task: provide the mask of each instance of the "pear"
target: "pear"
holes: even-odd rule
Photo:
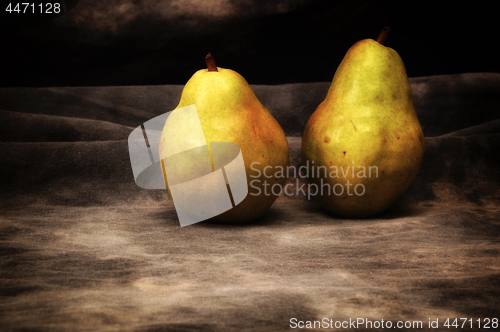
[[[287,140],[284,131],[268,110],[262,105],[245,79],[235,71],[216,66],[213,56],[209,53],[206,58],[207,69],[198,70],[185,85],[177,109],[191,105],[195,105],[210,154],[213,169],[214,162],[212,153],[215,142],[230,142],[239,146],[244,163],[248,188],[248,194],[241,202],[225,212],[213,218],[219,221],[228,222],[244,222],[254,220],[264,215],[280,194],[280,190],[286,181],[285,177],[275,172],[281,168],[286,169],[289,162],[289,152]],[[167,145],[183,144],[177,141],[175,137],[165,132],[166,125],[160,139],[160,160],[164,156]],[[186,173],[186,178],[194,178],[193,174],[199,172],[187,160],[184,165],[176,165],[177,169]],[[181,121],[169,117],[166,121],[178,121],[169,124],[171,128],[177,128],[181,131],[185,124]],[[275,191],[270,190],[271,186],[275,186]],[[169,190],[168,179],[166,183]]]
[[[349,49],[336,71],[326,97],[311,116],[306,125],[302,140],[301,161],[307,168],[308,181],[314,191],[318,188],[317,200],[324,209],[336,215],[347,217],[370,217],[385,211],[404,192],[414,179],[421,165],[424,149],[424,136],[414,108],[411,86],[402,60],[396,51],[383,45],[390,30],[386,26],[376,40],[366,39],[357,42]]]

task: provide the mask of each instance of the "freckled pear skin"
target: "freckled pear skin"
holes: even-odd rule
[[[254,220],[264,215],[277,198],[269,189],[273,185],[277,183],[281,189],[287,178],[274,176],[274,170],[280,167],[286,169],[289,162],[289,150],[287,141],[284,131],[269,111],[262,105],[245,79],[238,72],[216,66],[210,53],[206,59],[208,68],[197,71],[189,80],[184,87],[179,104],[176,109],[195,104],[205,137],[207,142],[229,142],[237,144],[241,149],[247,176],[248,194],[243,201],[231,209],[213,218],[223,222],[245,222]],[[160,159],[166,143],[163,132],[160,141]],[[271,167],[273,177],[264,177],[264,167]],[[267,191],[269,195],[264,194],[264,180],[269,184]],[[185,165],[184,169],[188,172],[191,165]],[[176,123],[175,126],[182,127],[183,123]],[[275,193],[280,193],[275,188]],[[259,189],[261,194],[257,195]]]
[[[309,182],[318,185],[328,183],[332,189],[336,184],[336,193],[328,192],[325,185],[323,195],[315,196],[322,207],[333,214],[346,217],[371,217],[384,211],[406,190],[417,174],[422,161],[424,149],[424,136],[414,108],[411,87],[404,64],[396,51],[381,44],[388,34],[388,29],[382,32],[377,41],[370,39],[360,40],[349,49],[336,72],[326,97],[309,119],[304,132],[302,142],[302,165],[309,165],[309,175],[314,165],[315,177],[309,177]],[[328,177],[324,176],[324,170],[317,176],[318,166],[325,166],[328,170]],[[337,168],[338,177],[331,171]],[[343,194],[337,196],[341,191],[341,185],[344,190]]]

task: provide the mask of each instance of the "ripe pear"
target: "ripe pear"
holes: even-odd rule
[[[226,222],[244,222],[254,220],[264,215],[280,194],[276,188],[273,194],[268,187],[277,184],[281,189],[287,179],[283,176],[276,176],[275,170],[281,168],[286,169],[289,162],[289,152],[287,140],[284,131],[276,120],[266,108],[262,105],[245,79],[235,71],[216,66],[213,56],[209,53],[206,58],[207,69],[202,69],[196,72],[185,85],[177,109],[191,105],[195,105],[211,157],[215,142],[228,142],[236,144],[240,147],[245,167],[248,187],[248,194],[242,201],[231,209],[215,217],[215,220]],[[167,144],[182,144],[170,135],[168,142],[164,128],[160,141],[160,160],[164,154]],[[185,172],[198,173],[187,159],[186,165],[176,165]],[[179,121],[171,126],[181,130],[185,124]],[[186,178],[193,177],[187,173]]]
[[[308,179],[312,187],[315,183],[320,190],[316,198],[322,207],[333,214],[346,217],[371,217],[384,211],[404,192],[416,176],[422,161],[424,149],[424,136],[414,108],[411,86],[402,60],[396,51],[383,45],[389,31],[386,26],[377,40],[365,39],[357,42],[349,49],[336,71],[326,97],[309,119],[303,135],[301,152],[302,164],[308,166]]]

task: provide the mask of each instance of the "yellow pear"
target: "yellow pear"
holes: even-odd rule
[[[186,84],[182,92],[181,98],[176,110],[194,104],[197,111],[212,163],[212,169],[214,170],[214,161],[212,153],[215,142],[229,142],[240,146],[245,168],[248,188],[248,195],[238,204],[231,209],[215,217],[216,221],[243,222],[259,218],[270,208],[280,193],[277,187],[272,193],[270,186],[283,187],[286,178],[279,175],[275,176],[276,170],[281,168],[286,169],[289,161],[289,150],[284,131],[268,110],[262,105],[245,79],[235,71],[216,66],[213,56],[209,53],[206,58],[207,69],[201,69],[194,74]],[[200,175],[200,170],[193,165],[188,153],[184,161],[177,157],[176,172],[184,172],[187,179]],[[167,146],[184,144],[176,136],[168,133],[164,128],[160,140],[160,159],[164,158]],[[179,117],[168,117],[167,122],[176,131],[190,131],[189,125]],[[169,185],[167,177],[167,190]]]
[[[424,149],[424,136],[414,108],[411,86],[402,60],[396,51],[383,45],[389,31],[387,26],[381,33],[377,40],[365,39],[354,44],[348,51],[337,69],[326,97],[309,119],[303,135],[301,156],[303,165],[307,166],[307,176],[311,186],[318,186],[319,193],[316,197],[323,208],[339,216],[352,217],[369,217],[383,212],[404,192],[416,176],[422,161]]]

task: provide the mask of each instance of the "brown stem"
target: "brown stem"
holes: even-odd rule
[[[390,27],[387,26],[383,28],[377,39],[377,43],[378,42],[383,45],[384,45],[385,42],[387,38],[390,31]]]
[[[214,59],[211,53],[209,52],[206,57],[205,60],[207,67],[209,72],[212,71],[218,72],[218,70]]]

